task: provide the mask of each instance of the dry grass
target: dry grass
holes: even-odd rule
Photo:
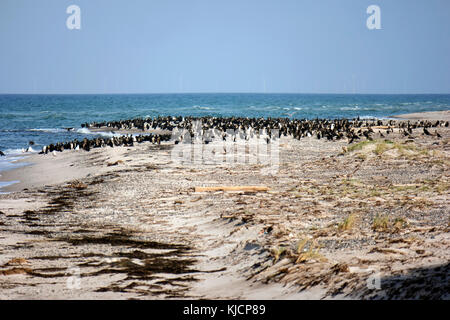
[[[76,180],[68,184],[68,187],[73,188],[79,190],[85,189],[89,186],[88,185],[78,180]]]
[[[388,150],[392,144],[392,142],[382,141],[384,142],[377,142],[375,149],[373,152],[377,155],[381,156],[384,152]]]
[[[352,229],[355,224],[356,218],[356,214],[352,213],[353,214],[349,214],[342,222],[338,224],[338,230],[342,232],[345,231]]]
[[[426,149],[418,147],[414,142],[410,143],[402,143],[394,142],[386,139],[384,140],[366,140],[352,145],[347,148],[347,152],[352,153],[350,152],[361,151],[356,154],[357,158],[364,160],[372,153],[378,156],[383,156],[389,150],[389,156],[396,158],[397,157],[402,157],[410,159],[417,159],[426,156],[430,156],[437,157],[436,161],[440,163],[444,161],[441,156],[431,152],[431,153]]]
[[[408,226],[408,221],[407,223],[406,219],[399,217],[401,218],[397,218],[393,221],[392,226],[395,232],[396,231],[401,231],[399,230],[403,229]]]
[[[286,253],[286,247],[273,247],[270,251],[270,252],[274,258],[274,263],[275,263],[279,260],[282,255]]]
[[[373,230],[378,231],[387,231],[389,228],[389,217],[386,215],[377,215],[374,219],[372,225]]]
[[[301,263],[302,263],[313,260],[321,261],[323,262],[328,260],[322,255],[319,252],[320,247],[318,245],[315,240],[306,239],[302,239],[298,244],[297,249],[297,258],[295,262],[296,264]]]
[[[366,147],[366,146],[375,144],[376,142],[376,140],[370,141],[372,140],[365,140],[352,145],[347,148],[348,153],[349,152],[352,152],[357,150],[361,150]]]
[[[372,225],[372,227],[374,231],[383,232],[397,232],[407,227],[408,223],[406,219],[402,217],[398,217],[393,220],[391,219],[386,215],[377,215],[374,219]]]

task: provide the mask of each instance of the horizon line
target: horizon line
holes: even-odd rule
[[[9,92],[5,93],[0,92],[0,95],[153,95],[162,95],[173,94],[177,95],[188,94],[259,94],[263,95],[280,94],[289,94],[296,95],[294,94],[315,95],[450,95],[450,92],[448,93],[391,93],[380,92],[374,93],[353,93],[331,92],[255,92],[247,91],[212,92],[198,92],[192,91],[194,92],[120,92],[110,93],[106,92],[102,93],[20,93],[22,92],[13,93]]]

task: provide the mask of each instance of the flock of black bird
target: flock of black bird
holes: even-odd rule
[[[99,137],[91,139],[84,138],[83,140],[79,141],[75,139],[69,142],[52,144],[44,146],[40,154],[46,154],[50,152],[57,151],[61,152],[65,150],[81,150],[89,151],[93,148],[99,148],[109,146],[109,147],[128,146],[134,146],[135,143],[150,142],[154,144],[159,144],[163,141],[169,141],[172,135],[168,134],[153,134],[151,133],[146,135],[129,135],[115,136],[108,138],[103,138]]]
[[[92,148],[124,146],[132,146],[136,143],[140,143],[148,141],[154,144],[159,144],[163,141],[169,141],[173,138],[172,133],[187,132],[193,138],[200,130],[205,144],[217,135],[225,141],[231,132],[235,132],[230,136],[235,142],[237,136],[246,140],[263,134],[268,144],[274,137],[272,132],[277,132],[278,137],[289,136],[299,140],[305,137],[314,137],[318,139],[335,140],[348,139],[349,144],[357,140],[364,139],[372,140],[375,134],[382,138],[396,130],[404,136],[414,140],[413,129],[423,128],[421,134],[426,135],[442,137],[437,131],[437,127],[449,127],[449,121],[407,121],[368,119],[357,118],[353,119],[315,119],[311,120],[305,119],[274,118],[212,117],[184,117],[162,116],[155,118],[141,118],[126,120],[103,122],[82,123],[81,128],[93,128],[97,129],[106,128],[110,130],[140,130],[144,132],[154,130],[162,130],[168,133],[151,133],[135,135],[130,134],[105,138],[84,139],[80,141],[76,139],[62,143],[51,144],[43,147],[41,154],[45,154],[49,152],[82,149],[89,152]],[[185,135],[179,134],[175,140],[175,144],[180,143]],[[384,133],[380,131],[381,126]],[[429,131],[434,129],[434,133]],[[4,155],[1,151],[0,155]]]
[[[108,128],[116,130],[130,130],[137,129],[145,131],[155,129],[172,131],[187,130],[192,138],[199,129],[198,124],[202,124],[200,128],[202,134],[211,131],[222,136],[225,140],[229,130],[236,132],[242,138],[248,139],[262,132],[271,138],[272,130],[278,130],[278,137],[289,135],[296,139],[313,136],[317,137],[317,139],[338,140],[345,138],[351,143],[362,138],[371,139],[375,128],[384,126],[386,130],[385,134],[388,135],[396,129],[405,136],[412,138],[413,129],[422,128],[425,135],[434,135],[441,138],[436,129],[434,134],[430,133],[428,129],[449,126],[449,121],[406,121],[367,119],[362,121],[359,117],[355,119],[337,119],[333,120],[321,119],[308,120],[304,119],[275,118],[209,117],[175,117],[167,116],[154,118],[123,120],[119,121],[86,123],[82,124],[82,128]],[[378,130],[380,137],[386,136]]]

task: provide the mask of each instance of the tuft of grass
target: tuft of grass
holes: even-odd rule
[[[388,144],[387,144],[384,142],[379,142],[381,143],[377,143],[374,151],[373,152],[377,155],[381,156],[384,152],[388,150],[389,148]]]
[[[439,182],[436,187],[436,191],[440,194],[448,193],[450,189],[450,183],[446,182]]]
[[[353,152],[354,151],[363,149],[366,146],[376,143],[376,140],[365,140],[352,145],[347,148],[348,153],[349,152]]]
[[[349,214],[340,224],[339,222],[338,229],[339,231],[343,231],[350,230],[354,225],[356,220],[356,216],[353,212],[352,214]]]
[[[393,222],[393,227],[395,231],[398,231],[407,227],[408,223],[406,220],[406,219],[399,217],[401,218],[396,218]]]
[[[387,231],[389,228],[389,217],[386,215],[377,215],[374,219],[372,226],[373,230],[378,231]]]
[[[362,185],[362,184],[361,180],[353,178],[346,178],[348,179],[343,179],[341,183],[344,185],[351,186],[358,186]]]
[[[355,156],[360,160],[365,161],[367,159],[367,155],[360,153]]]
[[[405,184],[401,185],[394,185],[392,186],[392,190],[395,192],[409,192],[416,191],[419,187],[419,185],[417,184]]]
[[[298,256],[295,262],[296,264],[299,263],[303,263],[310,260],[326,261],[327,260],[324,256],[319,253],[319,247],[316,242],[315,240],[304,239],[299,242],[297,248],[297,252]]]
[[[271,249],[271,253],[274,257],[274,263],[276,263],[285,252],[286,254],[286,247],[275,247]]]
[[[69,189],[70,188],[73,188],[78,190],[82,190],[87,188],[88,186],[84,183],[78,180],[75,180],[68,184]]]
[[[299,241],[297,245],[297,254],[300,254],[304,249],[307,244],[308,244],[309,240],[310,239],[305,238],[305,239]]]
[[[372,197],[379,197],[383,195],[383,194],[380,190],[372,189],[371,191],[370,189],[369,196]]]
[[[415,144],[406,144],[394,143],[394,147],[399,153],[401,155],[408,158],[414,158],[418,156],[426,156],[429,154],[427,150],[418,148]]]
[[[402,217],[398,217],[393,220],[393,221],[386,215],[380,215],[382,216],[377,215],[374,220],[372,226],[374,231],[391,232],[397,232],[407,227],[408,223],[406,219]]]
[[[382,156],[386,151],[393,150],[397,152],[397,155],[411,159],[415,159],[419,157],[432,155],[433,154],[426,149],[420,148],[412,142],[407,144],[395,142],[386,139],[384,140],[366,140],[356,143],[352,145],[347,148],[347,152],[352,152],[360,150],[364,151],[356,154],[356,157],[362,160],[366,160],[368,155],[366,151],[367,147],[372,146],[374,148],[370,148],[372,153],[378,156]],[[441,157],[437,156],[438,160],[442,161]]]

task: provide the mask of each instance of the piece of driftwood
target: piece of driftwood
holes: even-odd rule
[[[200,192],[221,191],[246,191],[250,192],[263,191],[269,191],[269,188],[265,186],[215,186],[213,187],[195,187],[195,192]]]

